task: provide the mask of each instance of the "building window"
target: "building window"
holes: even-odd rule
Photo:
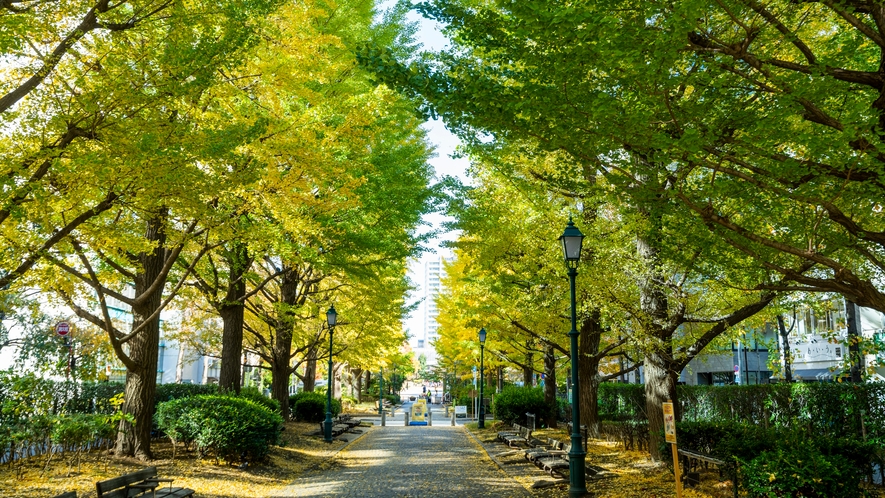
[[[836,359],[842,359],[842,347],[840,346],[836,346],[835,349],[835,355]]]
[[[712,372],[712,384],[721,386],[722,385],[734,384],[734,372]]]
[[[417,347],[420,348],[424,348],[424,340],[418,340],[418,344]]]

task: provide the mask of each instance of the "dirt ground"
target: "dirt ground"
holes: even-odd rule
[[[266,463],[246,466],[217,464],[214,459],[198,459],[195,452],[185,452],[179,446],[174,462],[172,458],[172,446],[166,439],[154,441],[151,446],[155,459],[149,464],[157,467],[159,476],[175,479],[173,485],[197,490],[199,498],[262,498],[274,494],[292,481],[293,477],[320,463],[347,444],[339,440],[327,445],[320,437],[307,435],[317,430],[317,424],[291,422],[286,424],[282,436],[282,445],[272,449],[269,459]],[[0,470],[0,495],[4,498],[31,498],[50,497],[66,491],[76,491],[79,497],[96,497],[95,482],[111,478],[143,468],[145,464],[139,461],[113,458],[104,452],[93,452],[83,457],[79,468],[69,455],[62,460],[55,456],[45,471],[46,457],[32,458],[21,467],[11,468],[5,465]]]

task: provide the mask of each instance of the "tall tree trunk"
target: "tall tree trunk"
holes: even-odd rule
[[[649,450],[654,460],[660,460],[664,457],[659,450],[662,443],[660,435],[663,431],[664,424],[662,404],[670,399],[674,403],[675,418],[680,421],[681,415],[676,394],[676,377],[669,367],[667,358],[663,356],[664,353],[650,353],[645,356],[644,367],[645,379],[646,411],[648,416],[650,436],[649,441]]]
[[[303,390],[306,392],[313,392],[315,389],[317,366],[317,350],[316,346],[312,346],[308,351],[305,362],[305,371],[303,381]]]
[[[660,450],[660,434],[663,430],[663,420],[662,403],[672,399],[678,421],[680,416],[676,397],[675,380],[668,370],[672,360],[672,331],[663,329],[668,317],[668,305],[666,296],[656,282],[658,278],[658,250],[652,237],[637,236],[636,241],[637,254],[644,263],[646,270],[639,280],[640,306],[647,317],[646,332],[654,346],[646,353],[644,365],[645,375],[646,409],[649,422],[649,450],[653,459],[659,461],[662,457]]]
[[[533,353],[526,353],[525,363],[522,369],[523,371],[523,382],[524,386],[529,387],[534,387],[534,369],[532,368],[533,360]]]
[[[176,366],[176,372],[175,383],[181,383],[183,379],[184,357],[184,346],[179,340],[178,345],[178,350]]]
[[[333,381],[332,392],[332,397],[335,399],[340,399],[342,394],[341,391],[341,378],[343,370],[344,363],[340,362],[333,362],[333,373],[332,377]]]
[[[284,420],[288,420],[289,415],[288,396],[288,381],[291,370],[290,365],[293,334],[293,317],[290,307],[295,304],[298,294],[298,280],[294,271],[290,268],[286,268],[282,273],[279,284],[280,298],[278,305],[276,323],[274,329],[274,335],[271,353],[271,396],[280,403],[281,411]]]
[[[500,393],[503,389],[503,382],[504,378],[503,373],[503,367],[499,366],[495,369],[496,388],[495,393]]]
[[[792,371],[792,362],[789,335],[790,331],[786,329],[784,319],[782,315],[778,314],[776,318],[778,323],[779,332],[781,337],[784,369],[784,378],[786,382],[791,383],[793,382]],[[795,326],[795,318],[792,325]]]
[[[555,351],[552,345],[548,343],[545,347],[544,358],[545,377],[544,382],[544,388],[545,402],[553,408],[548,415],[546,421],[547,428],[557,428],[558,414],[556,376],[556,360]]]
[[[356,396],[358,404],[363,402],[363,382],[362,373],[363,373],[362,369],[358,369],[354,371],[354,376],[356,380]]]
[[[860,317],[857,304],[845,298],[847,325],[847,336],[849,356],[851,382],[856,383],[862,382],[862,373],[864,368],[863,361],[863,356],[860,349],[861,333],[862,326],[860,322]]]
[[[581,416],[581,424],[586,426],[591,437],[598,437],[599,431],[598,398],[598,390],[600,382],[599,367],[600,359],[598,355],[603,329],[600,321],[601,317],[599,310],[593,308],[579,324],[580,330],[579,340],[578,363],[580,390],[579,397]]]
[[[132,330],[144,324],[145,326],[129,343],[129,356],[136,367],[127,371],[124,393],[123,413],[133,415],[134,423],[121,421],[115,447],[116,456],[131,456],[144,461],[152,460],[150,440],[156,388],[160,330],[160,314],[147,321],[160,308],[162,301],[162,285],[137,305],[132,306]],[[165,234],[163,230],[163,216],[158,216],[148,221],[145,236],[145,240],[157,243],[150,253],[139,254],[140,271],[134,280],[134,296],[143,296],[160,275],[165,261]]]
[[[246,284],[244,276],[251,263],[246,245],[236,240],[224,255],[229,272],[228,287],[224,301],[219,307],[218,311],[222,319],[223,325],[221,363],[219,378],[219,390],[239,393],[241,384],[240,373],[240,362],[243,344],[244,302],[246,291]]]

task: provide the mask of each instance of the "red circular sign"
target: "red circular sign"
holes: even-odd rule
[[[60,322],[56,325],[55,330],[58,335],[63,337],[68,335],[70,331],[70,327],[69,323],[65,322]]]

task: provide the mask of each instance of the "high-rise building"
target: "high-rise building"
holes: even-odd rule
[[[441,257],[425,262],[424,289],[424,323],[423,332],[418,341],[419,354],[423,353],[427,359],[427,365],[437,365],[436,352],[433,343],[439,336],[438,332],[439,326],[437,319],[439,313],[436,300],[442,288],[441,279],[444,274],[443,264],[446,258]]]

